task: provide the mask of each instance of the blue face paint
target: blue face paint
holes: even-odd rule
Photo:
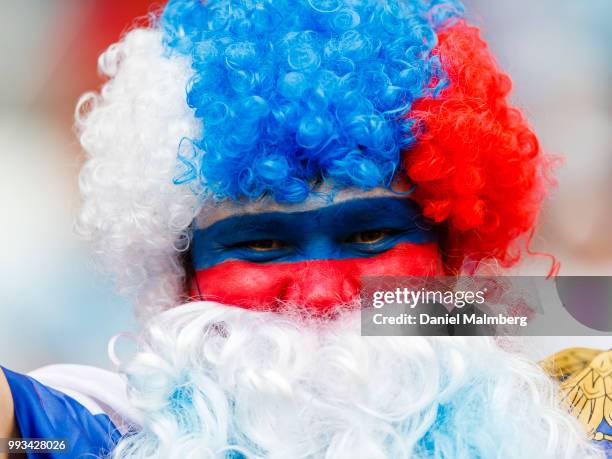
[[[375,256],[391,249],[398,244],[407,242],[419,244],[437,241],[437,230],[424,220],[416,203],[410,199],[390,197],[356,199],[308,211],[296,212],[274,212],[233,216],[217,222],[206,228],[193,230],[192,257],[196,271],[214,266],[226,260],[238,260],[256,263],[283,262],[330,259],[362,258]]]

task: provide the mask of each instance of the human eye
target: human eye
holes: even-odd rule
[[[284,241],[276,239],[260,239],[254,240],[245,241],[235,245],[236,248],[240,248],[254,251],[259,252],[265,252],[279,250],[287,248],[288,246]]]
[[[394,234],[394,230],[382,229],[374,229],[370,230],[362,231],[355,233],[348,238],[347,242],[355,244],[370,245],[374,245],[386,241],[390,236]]]

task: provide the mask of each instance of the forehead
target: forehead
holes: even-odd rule
[[[305,212],[322,208],[332,205],[362,198],[366,199],[382,197],[391,197],[396,198],[404,196],[408,189],[402,186],[397,186],[392,190],[381,187],[366,191],[353,188],[346,188],[337,190],[325,187],[311,193],[305,201],[291,204],[279,203],[269,196],[253,201],[244,202],[231,200],[217,201],[209,200],[203,204],[202,209],[194,222],[196,228],[203,229],[222,220],[230,218],[257,214],[278,212],[282,213]]]

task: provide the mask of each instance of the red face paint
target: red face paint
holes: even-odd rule
[[[359,298],[362,276],[429,276],[442,274],[439,252],[437,243],[399,243],[389,250],[373,257],[320,260],[311,260],[263,264],[239,260],[229,260],[205,269],[197,271],[192,283],[192,295],[201,300],[209,300],[256,310],[276,310],[284,307],[285,303],[293,303],[308,309],[314,314],[326,314],[336,306],[348,303]]]

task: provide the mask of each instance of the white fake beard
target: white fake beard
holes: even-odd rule
[[[261,458],[503,458],[586,458],[605,457],[591,446],[578,423],[557,406],[554,383],[532,362],[498,348],[493,339],[482,337],[360,337],[359,311],[343,311],[333,322],[298,319],[272,313],[250,311],[209,302],[189,303],[162,313],[149,323],[141,350],[124,369],[128,376],[130,402],[141,411],[144,421],[138,433],[122,437],[112,455],[116,458]]]

